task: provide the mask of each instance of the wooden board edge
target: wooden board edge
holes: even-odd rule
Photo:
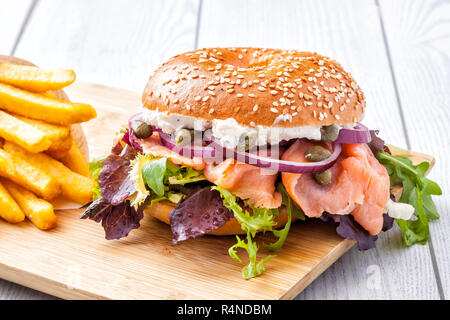
[[[9,266],[2,263],[0,266],[0,278],[23,286],[41,292],[63,299],[70,300],[84,300],[88,299],[103,300],[109,300],[107,297],[99,296],[84,290],[76,288],[73,288],[60,282],[57,282],[47,277],[35,274],[29,271]],[[45,282],[45,286],[39,285]]]
[[[357,243],[353,240],[344,239],[331,251],[315,266],[302,278],[283,295],[278,299],[283,300],[292,300],[306,288],[326,270],[340,258]]]

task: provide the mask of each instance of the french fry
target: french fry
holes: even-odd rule
[[[64,126],[52,124],[39,120],[27,118],[19,115],[12,115],[22,121],[30,125],[43,132],[51,143],[47,150],[53,157],[53,153],[61,155],[58,157],[60,158],[67,154],[70,149],[72,145],[71,130],[70,126]],[[24,147],[26,150],[31,151]],[[19,143],[15,143],[19,145]]]
[[[28,161],[16,156],[14,156],[2,149],[0,149],[0,176],[2,176],[33,192],[46,200],[51,200],[60,194],[61,188],[57,180],[41,169],[33,165]],[[11,144],[10,142],[4,142],[4,147],[7,143]],[[26,151],[29,154],[34,155]]]
[[[94,108],[88,104],[74,103],[56,99],[43,95],[33,93],[22,90],[9,85],[0,83],[0,108],[7,111],[31,118],[62,125],[66,125],[88,121],[96,117],[96,112]]]
[[[73,83],[76,77],[74,70],[64,69],[44,69],[36,67],[11,64],[4,63],[0,63],[0,82],[6,83],[22,89],[34,92],[44,92],[48,90],[59,90]]]
[[[72,146],[68,153],[64,157],[60,159],[63,164],[73,171],[84,176],[89,177],[89,164],[86,158],[81,150],[75,141],[73,141]]]
[[[0,182],[0,217],[11,223],[17,223],[22,221],[25,219],[25,215],[19,206],[4,186]]]
[[[59,140],[58,142],[53,145],[51,145],[47,151],[44,152],[49,155],[53,158],[59,160],[66,156],[70,150],[72,146],[72,140],[70,136],[69,137],[63,140]]]
[[[42,230],[47,230],[55,227],[57,222],[57,218],[54,212],[52,204],[44,200],[37,197],[31,192],[27,190],[8,180],[2,179],[0,182],[6,189],[14,199],[22,210],[28,219],[37,227]]]
[[[0,110],[0,137],[13,142],[19,145],[25,149],[31,152],[36,153],[46,150],[51,146],[51,142],[45,133],[37,128],[7,113]]]
[[[85,204],[92,200],[92,191],[95,186],[95,182],[91,178],[83,176],[72,171],[60,162],[43,153],[35,154],[29,152],[18,146],[6,141],[3,148],[11,154],[19,158],[25,159],[34,166],[47,173],[52,177],[61,185],[62,195],[69,199],[81,204]]]

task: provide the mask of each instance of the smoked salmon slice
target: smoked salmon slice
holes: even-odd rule
[[[270,171],[266,169],[262,169],[251,165],[235,161],[234,159],[228,159],[218,164],[208,163],[204,170],[204,175],[207,180],[233,193],[241,199],[247,200],[250,205],[257,207],[261,207],[269,209],[273,208],[277,208],[281,206],[282,198],[281,194],[275,191],[275,182],[279,172]]]
[[[171,162],[175,164],[193,168],[197,170],[204,170],[206,163],[202,158],[198,157],[191,158],[182,156],[175,152],[162,145],[159,135],[153,135],[146,139],[136,139],[141,146],[143,150],[144,154],[148,154],[152,155],[156,157],[164,157],[168,158]]]
[[[332,173],[332,181],[329,185],[323,186],[318,184],[311,174],[304,174],[282,173],[282,181],[291,198],[299,205],[308,217],[320,217],[323,212],[342,215],[352,214],[355,220],[372,235],[376,235],[381,231],[383,224],[383,210],[389,199],[390,191],[390,183],[387,171],[377,160],[366,144],[342,144],[342,152],[337,161],[330,169]],[[305,153],[311,146],[319,144],[327,146],[318,142],[313,142],[306,139],[296,141],[282,156],[282,160],[301,162],[308,162],[305,158]]]

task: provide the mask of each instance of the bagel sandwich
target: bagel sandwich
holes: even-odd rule
[[[230,256],[238,261],[237,248],[244,248],[249,255],[249,263],[241,270],[245,279],[264,273],[264,264],[273,254],[257,262],[258,247],[255,237],[258,232],[273,232],[275,241],[261,244],[266,250],[275,251],[282,247],[294,221],[315,218],[336,223],[339,236],[357,241],[361,250],[373,248],[378,234],[391,228],[394,218],[402,221],[399,225],[405,234],[416,207],[406,201],[396,202],[391,195],[391,180],[401,178],[396,166],[398,158],[393,156],[380,138],[362,124],[366,105],[364,94],[353,78],[338,62],[316,53],[287,50],[252,48],[207,48],[184,53],[173,57],[156,69],[149,79],[142,96],[143,111],[130,117],[127,127],[118,134],[110,155],[91,164],[92,173],[97,180],[96,198],[82,216],[103,223],[107,240],[120,239],[139,226],[144,215],[149,215],[170,225],[174,244],[204,235],[237,235],[237,243],[229,249]]]

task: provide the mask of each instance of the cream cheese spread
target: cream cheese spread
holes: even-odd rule
[[[305,138],[313,140],[321,140],[320,126],[277,127],[271,127],[258,125],[253,127],[245,126],[240,125],[234,118],[230,118],[223,120],[214,120],[210,121],[193,117],[175,114],[170,114],[156,110],[144,110],[143,114],[143,118],[146,122],[159,128],[167,134],[171,134],[182,128],[204,131],[207,129],[212,129],[212,134],[222,146],[229,148],[235,148],[238,144],[241,137],[246,136],[257,145],[274,144],[284,140],[288,140],[296,138]],[[287,118],[277,118],[274,124],[284,121],[291,121]],[[351,127],[353,124],[348,124],[341,127]]]

